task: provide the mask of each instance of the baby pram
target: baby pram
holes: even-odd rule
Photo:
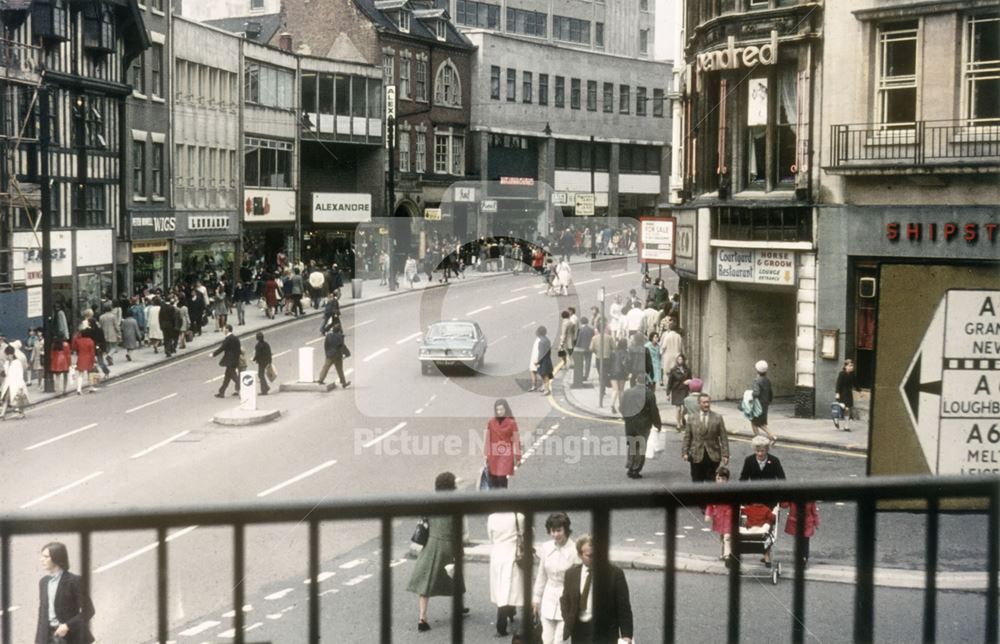
[[[741,569],[747,577],[769,579],[776,585],[780,576],[781,566],[773,554],[778,532],[776,528],[779,520],[780,506],[776,504],[773,508],[763,504],[751,504],[740,507],[740,523],[739,534],[733,546],[734,554],[740,559]],[[757,555],[763,555],[770,553],[770,567],[758,560]]]

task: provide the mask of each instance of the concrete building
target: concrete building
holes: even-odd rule
[[[170,4],[161,1],[139,5],[151,41],[149,49],[135,58],[129,70],[128,81],[132,88],[131,95],[127,98],[126,115],[128,136],[125,151],[127,172],[123,175],[124,194],[128,218],[127,239],[131,261],[125,265],[127,271],[120,278],[121,290],[132,294],[145,289],[165,289],[172,284],[172,250],[178,220],[172,202],[171,123],[172,115],[169,104],[171,82],[169,40],[172,11]]]
[[[2,15],[6,37],[0,69],[0,89],[4,98],[3,141],[5,162],[0,213],[0,327],[9,338],[25,338],[28,328],[43,325],[43,302],[63,312],[67,330],[74,328],[83,309],[96,308],[122,290],[129,257],[126,245],[117,243],[127,237],[128,218],[121,184],[124,149],[129,138],[125,120],[126,98],[131,92],[125,74],[133,59],[150,45],[136,0],[119,0],[81,4],[61,0],[5,2]],[[47,215],[53,230],[51,237],[52,279],[43,284],[39,218]],[[42,141],[43,119],[50,140]],[[57,330],[56,325],[48,324],[48,337]]]
[[[239,257],[240,223],[243,203],[241,196],[242,149],[241,114],[241,39],[233,34],[175,15],[170,34],[170,68],[173,72],[171,99],[172,165],[174,172],[173,201],[177,214],[172,267],[174,281],[192,279],[212,272],[234,276]]]

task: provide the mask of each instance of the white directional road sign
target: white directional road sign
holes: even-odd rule
[[[900,390],[930,471],[940,474],[980,474],[1000,472],[1000,290],[948,290],[942,298],[900,385]]]

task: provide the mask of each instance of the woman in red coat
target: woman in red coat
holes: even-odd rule
[[[57,381],[61,377],[62,384],[61,393],[65,393],[67,388],[68,374],[72,364],[72,350],[69,342],[59,333],[53,340],[51,351],[49,353],[49,368],[54,377]]]
[[[82,394],[83,381],[94,368],[96,363],[96,346],[93,339],[79,332],[74,335],[72,342],[72,350],[77,356],[76,362],[77,380],[77,395]],[[90,386],[92,392],[97,391],[92,381]]]
[[[266,313],[268,318],[273,319],[275,315],[278,304],[281,287],[275,279],[273,275],[270,275],[264,286],[264,296],[267,308]]]
[[[508,488],[508,478],[514,474],[515,466],[521,466],[521,448],[518,427],[508,403],[505,399],[498,399],[494,405],[495,415],[488,423],[484,448],[485,459],[491,488]]]
[[[805,539],[802,560],[804,567],[807,562],[809,557],[809,548],[810,538],[814,535],[816,530],[820,525],[820,519],[817,504],[811,501],[805,503],[805,518],[803,532]],[[784,502],[781,505],[788,508],[787,520],[784,530],[786,534],[790,535],[794,538],[797,534],[798,518],[797,504]]]

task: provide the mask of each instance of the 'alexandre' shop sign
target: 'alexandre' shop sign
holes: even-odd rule
[[[794,251],[765,249],[744,249],[718,248],[716,252],[716,280],[721,281],[791,286],[795,286],[795,269],[796,259]]]
[[[970,244],[981,242],[995,243],[1000,223],[919,222],[887,222],[885,228],[886,239],[891,242],[907,241],[912,242],[932,242],[943,241],[948,242],[963,241]]]
[[[358,223],[371,221],[372,214],[371,203],[371,195],[367,193],[313,193],[312,219],[314,223]]]
[[[734,35],[727,38],[727,47],[723,49],[696,54],[696,69],[698,73],[708,71],[735,70],[741,67],[750,68],[756,65],[773,65],[777,62],[778,46],[778,32],[771,30],[770,40],[767,44],[759,45],[748,45],[737,47]]]

